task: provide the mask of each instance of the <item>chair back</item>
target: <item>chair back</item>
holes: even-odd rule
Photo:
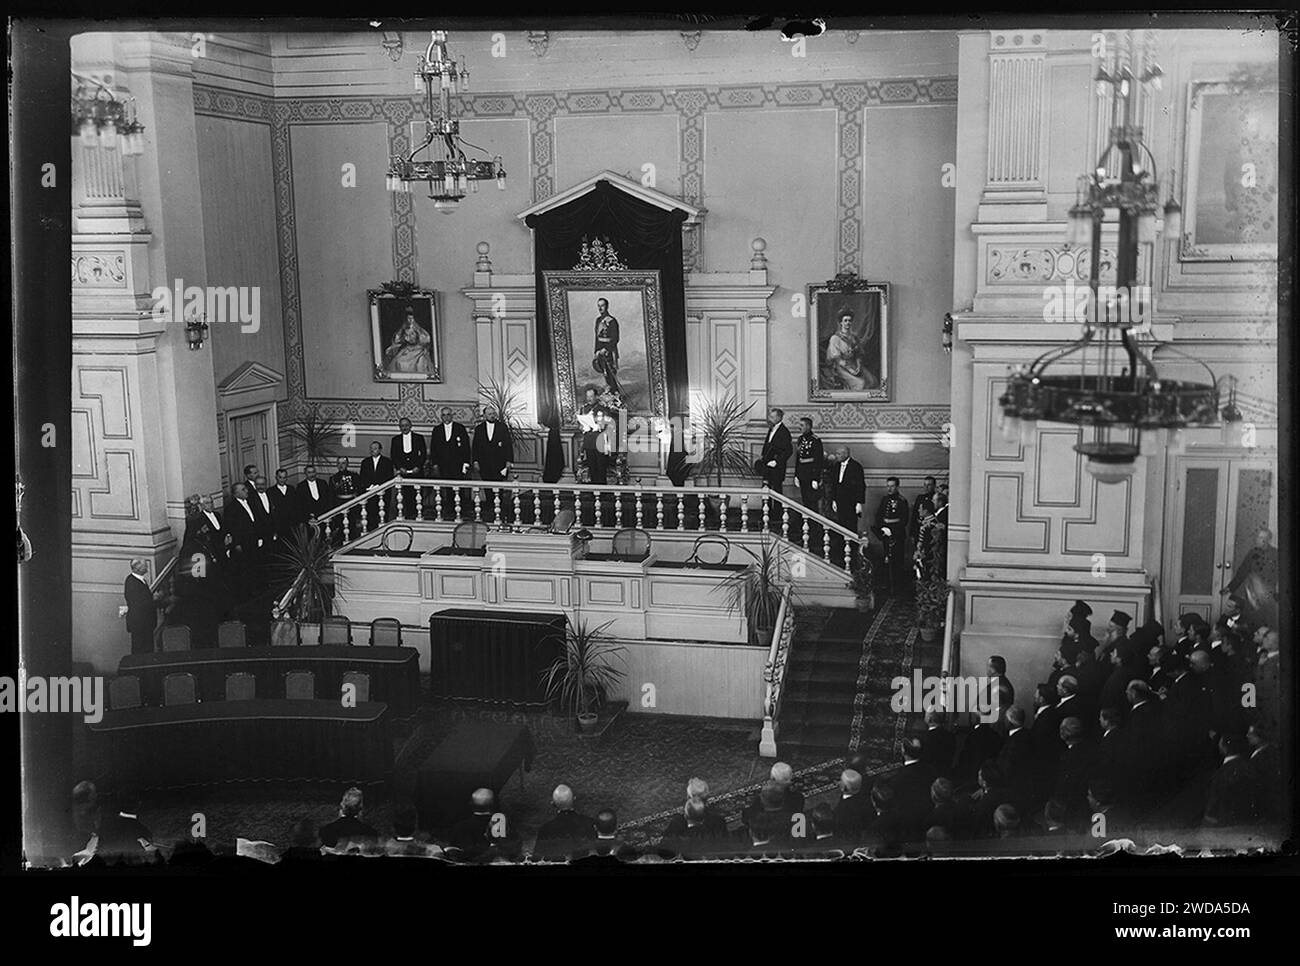
[[[572,528],[576,519],[576,515],[574,511],[571,507],[565,507],[557,512],[552,522],[550,529],[552,533],[568,533]]]
[[[298,631],[298,638],[297,643],[303,646],[318,646],[321,642],[321,626],[317,623],[300,623],[297,625]]]
[[[219,647],[246,647],[246,630],[243,621],[234,620],[223,622],[217,626],[217,642]]]
[[[162,650],[166,652],[191,650],[191,632],[188,625],[180,624],[178,625],[168,625],[163,628],[161,638]]]
[[[651,544],[651,535],[643,529],[637,528],[624,528],[615,533],[612,542],[612,551],[621,560],[637,561],[648,557]]]
[[[351,624],[347,617],[331,616],[321,621],[321,635],[320,644],[325,645],[352,645]]]
[[[401,525],[391,527],[384,533],[381,543],[381,550],[386,553],[391,552],[403,553],[410,550],[414,537],[414,531],[410,526]]]
[[[194,675],[188,672],[169,673],[164,677],[163,686],[164,705],[169,707],[197,703],[196,687]]]
[[[372,621],[370,627],[370,638],[369,643],[374,646],[402,646],[402,629],[400,621],[394,618],[379,618]]]
[[[285,673],[285,698],[291,700],[315,700],[315,674],[310,671],[290,671]]]
[[[362,672],[349,671],[343,675],[342,683],[344,687],[350,684],[355,685],[355,699],[358,704],[370,701],[370,674]]]
[[[728,561],[730,552],[730,543],[726,537],[717,533],[707,533],[699,535],[694,543],[689,563],[694,566],[718,566]]]
[[[140,679],[134,675],[123,675],[114,678],[109,683],[109,702],[111,710],[121,710],[140,707],[142,703]]]
[[[297,623],[287,618],[283,618],[274,622],[271,631],[271,646],[296,646],[299,642],[299,627]]]
[[[256,678],[251,672],[234,672],[226,675],[225,690],[225,701],[245,701],[254,700],[256,696]]]
[[[456,549],[463,549],[476,550],[485,548],[489,530],[486,524],[476,521],[466,521],[457,525],[453,532],[452,547]]]

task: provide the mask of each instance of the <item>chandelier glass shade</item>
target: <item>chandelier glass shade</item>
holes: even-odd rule
[[[103,81],[73,72],[72,77],[73,83],[71,99],[71,133],[79,138],[84,148],[92,149],[120,150],[124,156],[136,156],[143,153],[143,137],[144,125],[139,122],[134,98],[117,94]]]
[[[423,139],[407,154],[390,156],[386,180],[388,190],[399,193],[410,193],[415,184],[427,185],[428,197],[435,201],[435,208],[446,212],[454,210],[467,194],[478,190],[478,182],[495,180],[500,191],[506,188],[506,172],[500,156],[487,160],[467,155],[465,149],[484,151],[460,137],[459,121],[451,113],[451,95],[468,89],[469,73],[467,68],[457,63],[448,52],[445,31],[433,31],[430,43],[421,57],[415,75],[416,90],[424,94],[425,130]]]
[[[1159,238],[1177,239],[1181,230],[1181,209],[1172,194],[1161,207],[1155,160],[1144,143],[1142,128],[1134,123],[1134,102],[1144,84],[1158,88],[1162,72],[1152,57],[1150,34],[1141,39],[1122,38],[1094,76],[1099,95],[1111,99],[1112,125],[1107,145],[1089,173],[1080,177],[1075,205],[1069,210],[1069,244],[1090,249],[1089,298],[1080,338],[1067,345],[1050,349],[1027,366],[1013,368],[1000,401],[1004,438],[1031,446],[1038,421],[1079,425],[1085,429],[1074,450],[1087,458],[1086,470],[1100,483],[1117,483],[1132,476],[1140,449],[1140,430],[1167,430],[1166,438],[1187,427],[1217,425],[1220,416],[1218,383],[1209,367],[1194,359],[1209,374],[1209,383],[1163,379],[1142,345],[1142,336],[1150,331],[1148,314],[1153,306],[1148,287],[1138,285],[1139,250]],[[1119,228],[1114,260],[1115,284],[1102,286],[1102,227],[1109,220]],[[1169,352],[1186,355],[1167,345]]]

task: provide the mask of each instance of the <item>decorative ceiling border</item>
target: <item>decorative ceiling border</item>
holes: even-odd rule
[[[861,141],[866,109],[957,103],[957,77],[943,76],[818,83],[589,90],[554,93],[476,93],[453,96],[453,108],[464,118],[527,118],[530,123],[532,201],[542,201],[556,192],[553,120],[558,116],[677,112],[679,119],[679,177],[684,200],[702,208],[705,195],[705,114],[714,111],[799,107],[837,109],[838,149],[836,261],[840,271],[861,271],[861,239],[863,235]],[[419,97],[355,95],[275,98],[194,84],[195,113],[266,124],[271,127],[276,222],[281,274],[287,390],[286,416],[292,420],[307,403],[289,127],[294,124],[384,122],[388,125],[390,154],[409,149],[409,123],[421,105]],[[392,204],[394,278],[418,282],[418,245],[412,195],[395,194]],[[386,418],[395,422],[399,414],[426,421],[433,419],[439,404],[400,387],[398,399],[367,400],[364,405],[382,407]],[[684,242],[684,269],[695,272],[703,269],[703,227],[688,232]],[[351,404],[354,400],[313,397],[312,401]],[[810,409],[812,413],[836,412],[832,409]]]

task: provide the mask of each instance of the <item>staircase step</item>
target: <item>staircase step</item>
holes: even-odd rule
[[[856,673],[845,673],[844,669],[816,666],[808,668],[787,670],[785,681],[786,694],[792,695],[803,692],[822,691],[830,693],[839,693],[847,691],[850,695],[856,692],[857,684]]]
[[[825,748],[833,754],[848,754],[848,728],[846,723],[838,727],[816,726],[782,725],[778,734],[778,748],[783,744],[797,745],[801,748]]]
[[[847,733],[853,709],[851,704],[839,703],[833,704],[808,704],[792,710],[788,715],[783,706],[782,723],[803,726],[814,726],[837,727]]]
[[[856,668],[861,662],[861,647],[855,651],[849,649],[820,652],[813,654],[800,654],[796,652],[792,657],[787,667],[787,673],[816,668],[834,669],[838,674],[842,668]]]

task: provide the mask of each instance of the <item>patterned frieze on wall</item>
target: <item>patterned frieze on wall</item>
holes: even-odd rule
[[[950,428],[951,412],[950,407],[943,405],[870,404],[852,402],[839,402],[824,406],[813,406],[799,403],[773,404],[784,411],[787,423],[794,423],[806,416],[813,420],[814,433],[834,432],[839,433],[868,432],[916,432],[941,436]]]
[[[704,118],[709,111],[802,107],[837,109],[840,151],[837,193],[839,216],[834,244],[840,269],[861,270],[862,207],[860,143],[864,109],[956,103],[956,77],[918,77],[844,82],[598,90],[551,93],[471,93],[453,97],[454,108],[463,118],[528,118],[530,125],[532,195],[535,203],[556,192],[553,120],[559,115],[578,115],[676,112],[679,117],[680,180],[684,200],[699,206],[706,200]],[[292,171],[291,125],[366,123],[382,120],[389,125],[389,149],[396,152],[409,142],[411,123],[422,105],[419,96],[339,96],[271,98],[195,84],[195,113],[271,125],[288,394],[287,414],[300,412],[306,387]],[[399,196],[392,206],[394,278],[415,281],[418,249],[411,196]],[[359,401],[355,404],[382,410],[386,421],[396,421],[401,411],[416,412],[420,397],[408,390],[396,399]],[[684,264],[688,271],[703,267],[703,231],[699,227],[684,237]],[[428,419],[435,404],[424,402],[422,412]]]

